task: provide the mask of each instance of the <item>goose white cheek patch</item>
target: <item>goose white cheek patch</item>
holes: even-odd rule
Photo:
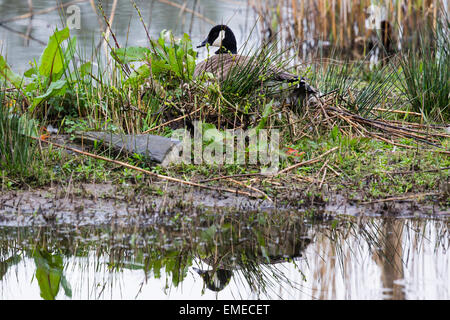
[[[221,44],[223,40],[225,37],[225,31],[223,30],[222,29],[219,33],[218,37],[216,39],[213,43],[212,46],[219,47],[221,47]]]

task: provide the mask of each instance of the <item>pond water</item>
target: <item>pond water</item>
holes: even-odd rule
[[[342,216],[338,218],[324,217],[321,221],[309,219],[307,215],[292,212],[273,212],[227,215],[210,213],[199,216],[172,215],[147,227],[108,225],[101,226],[15,227],[0,227],[0,299],[236,299],[450,299],[449,279],[450,269],[448,220],[439,220],[415,218],[391,218]]]
[[[216,1],[200,0],[191,0],[185,1],[187,11],[167,3],[174,3],[166,0],[136,1],[142,16],[145,20],[150,36],[157,38],[163,29],[172,30],[175,37],[182,36],[184,32],[189,34],[194,44],[200,44],[206,37],[212,25],[224,22],[232,26],[238,42],[243,44],[246,40],[257,41],[257,31],[249,40],[247,31],[256,25],[256,17],[252,9],[248,7],[246,0],[220,0]],[[28,62],[39,58],[49,38],[56,28],[63,28],[67,21],[71,21],[72,13],[67,6],[61,10],[53,10],[47,13],[36,15],[31,18],[10,20],[30,12],[27,0],[10,1],[0,0],[0,49],[3,55],[7,57],[8,62],[16,72],[25,72],[28,68]],[[120,45],[147,46],[148,42],[146,33],[139,19],[138,13],[129,1],[117,1],[114,13],[112,28]],[[90,56],[92,50],[102,39],[104,24],[100,27],[97,5],[100,1],[92,1],[95,5],[96,11],[92,8],[91,1],[79,1],[73,5],[79,7],[80,17],[79,29],[74,23],[70,34],[77,37],[80,51]],[[52,0],[33,0],[33,9],[34,13],[55,7],[56,2]],[[106,14],[109,18],[113,10],[114,1],[104,0],[103,7]],[[63,4],[69,4],[74,2],[63,0]],[[201,49],[199,58],[206,54]],[[193,16],[192,11],[193,7],[198,14]],[[27,34],[31,39],[24,39]]]

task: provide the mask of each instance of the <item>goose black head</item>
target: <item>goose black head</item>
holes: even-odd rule
[[[231,270],[224,269],[220,268],[216,270],[211,270],[207,271],[198,269],[194,267],[194,270],[201,276],[205,283],[207,288],[213,291],[218,292],[224,289],[229,283],[233,274]]]
[[[228,26],[224,25],[217,25],[211,29],[207,38],[196,48],[204,47],[207,43],[211,46],[219,47],[219,50],[215,52],[216,54],[225,53],[229,52],[233,54],[237,54],[237,46],[236,39],[232,31]]]

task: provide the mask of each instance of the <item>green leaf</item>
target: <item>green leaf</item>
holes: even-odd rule
[[[70,39],[69,43],[64,53],[63,67],[61,70],[52,80],[59,80],[64,73],[65,70],[67,69],[75,54],[76,44],[76,38],[74,35],[74,37]]]
[[[113,57],[118,63],[125,64],[132,62],[141,61],[146,61],[150,55],[151,53],[150,49],[149,49],[145,47],[129,47],[125,48],[118,48],[113,50],[114,54],[112,54]],[[116,60],[119,59],[119,61]]]
[[[38,70],[34,67],[31,68],[26,71],[25,70],[24,76],[28,78],[30,78],[34,75],[38,75]]]
[[[338,126],[334,126],[330,133],[330,135],[333,141],[340,141],[341,139],[341,135],[339,129],[339,127]]]
[[[82,79],[87,75],[91,74],[92,68],[92,63],[89,61],[80,66],[77,71],[72,72],[70,75],[69,79],[78,79],[78,80]]]
[[[59,255],[52,255],[43,249],[39,249],[34,252],[33,256],[36,266],[36,271],[35,275],[40,289],[40,294],[43,299],[48,300],[54,300],[59,291],[59,287],[61,280],[63,270],[63,266],[62,257]]]
[[[148,65],[144,64],[145,65],[140,66],[137,71],[134,71],[125,82],[124,84],[127,85],[133,84],[136,85],[146,80],[150,75],[150,68]]]
[[[29,83],[25,88],[25,92],[28,93],[32,93],[36,91],[37,89],[38,91],[38,85],[37,81],[36,81]]]
[[[30,112],[34,112],[33,111],[37,105],[38,105],[49,98],[53,96],[60,95],[64,94],[67,88],[67,80],[59,80],[51,83],[45,94],[44,94],[33,99],[33,103],[31,109],[30,107]]]
[[[180,72],[175,51],[175,49],[174,48],[170,48],[168,53],[168,57],[169,63],[171,70],[175,72],[177,76],[180,76]]]
[[[196,64],[195,62],[195,58],[192,56],[188,54],[189,55],[186,55],[188,75],[188,80],[192,80]]]
[[[92,70],[92,63],[90,61],[83,64],[79,67],[79,72],[81,77],[85,77],[83,76],[90,74]]]
[[[223,135],[219,130],[214,127],[215,128],[210,128],[206,130],[204,130],[203,135],[203,141],[208,144],[211,144],[215,146],[219,146],[223,145]]]
[[[67,26],[66,28],[60,31],[56,31],[49,39],[47,46],[41,56],[39,60],[39,73],[44,76],[48,77],[52,74],[57,74],[63,70],[64,65],[63,61],[64,57],[61,46],[61,43],[65,40],[69,38],[69,30]]]
[[[152,68],[152,72],[153,76],[157,78],[161,76],[163,74],[170,70],[170,66],[168,65],[163,61],[154,59],[152,62],[151,66]]]
[[[12,71],[8,64],[7,64],[5,59],[0,54],[0,81],[5,79],[12,84],[18,89],[22,88],[21,87],[22,82],[23,82],[21,77]]]
[[[65,276],[63,275],[61,275],[61,285],[63,288],[64,292],[66,296],[71,298],[72,296],[72,291],[70,285],[67,280]]]
[[[0,261],[0,281],[1,281],[6,273],[7,273],[8,269],[14,265],[18,264],[22,259],[20,255],[15,254],[7,259]]]
[[[262,117],[256,128],[256,132],[258,133],[260,129],[264,128],[266,124],[267,120],[269,116],[272,113],[273,101],[272,99],[268,104],[265,105],[265,109],[264,109]]]

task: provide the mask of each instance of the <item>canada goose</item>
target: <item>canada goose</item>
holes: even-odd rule
[[[219,48],[214,55],[201,62],[195,67],[194,74],[194,78],[197,78],[208,72],[212,73],[215,77],[221,81],[227,78],[230,71],[235,64],[245,66],[249,63],[255,63],[251,57],[239,55],[237,53],[237,45],[235,36],[231,29],[225,25],[215,25],[210,31],[207,38],[196,48],[204,47],[208,44],[211,46]],[[297,90],[301,95],[318,93],[318,91],[306,83],[305,79],[296,75],[285,71],[274,66],[270,65],[267,71],[268,80],[282,82],[294,82],[298,81]]]

